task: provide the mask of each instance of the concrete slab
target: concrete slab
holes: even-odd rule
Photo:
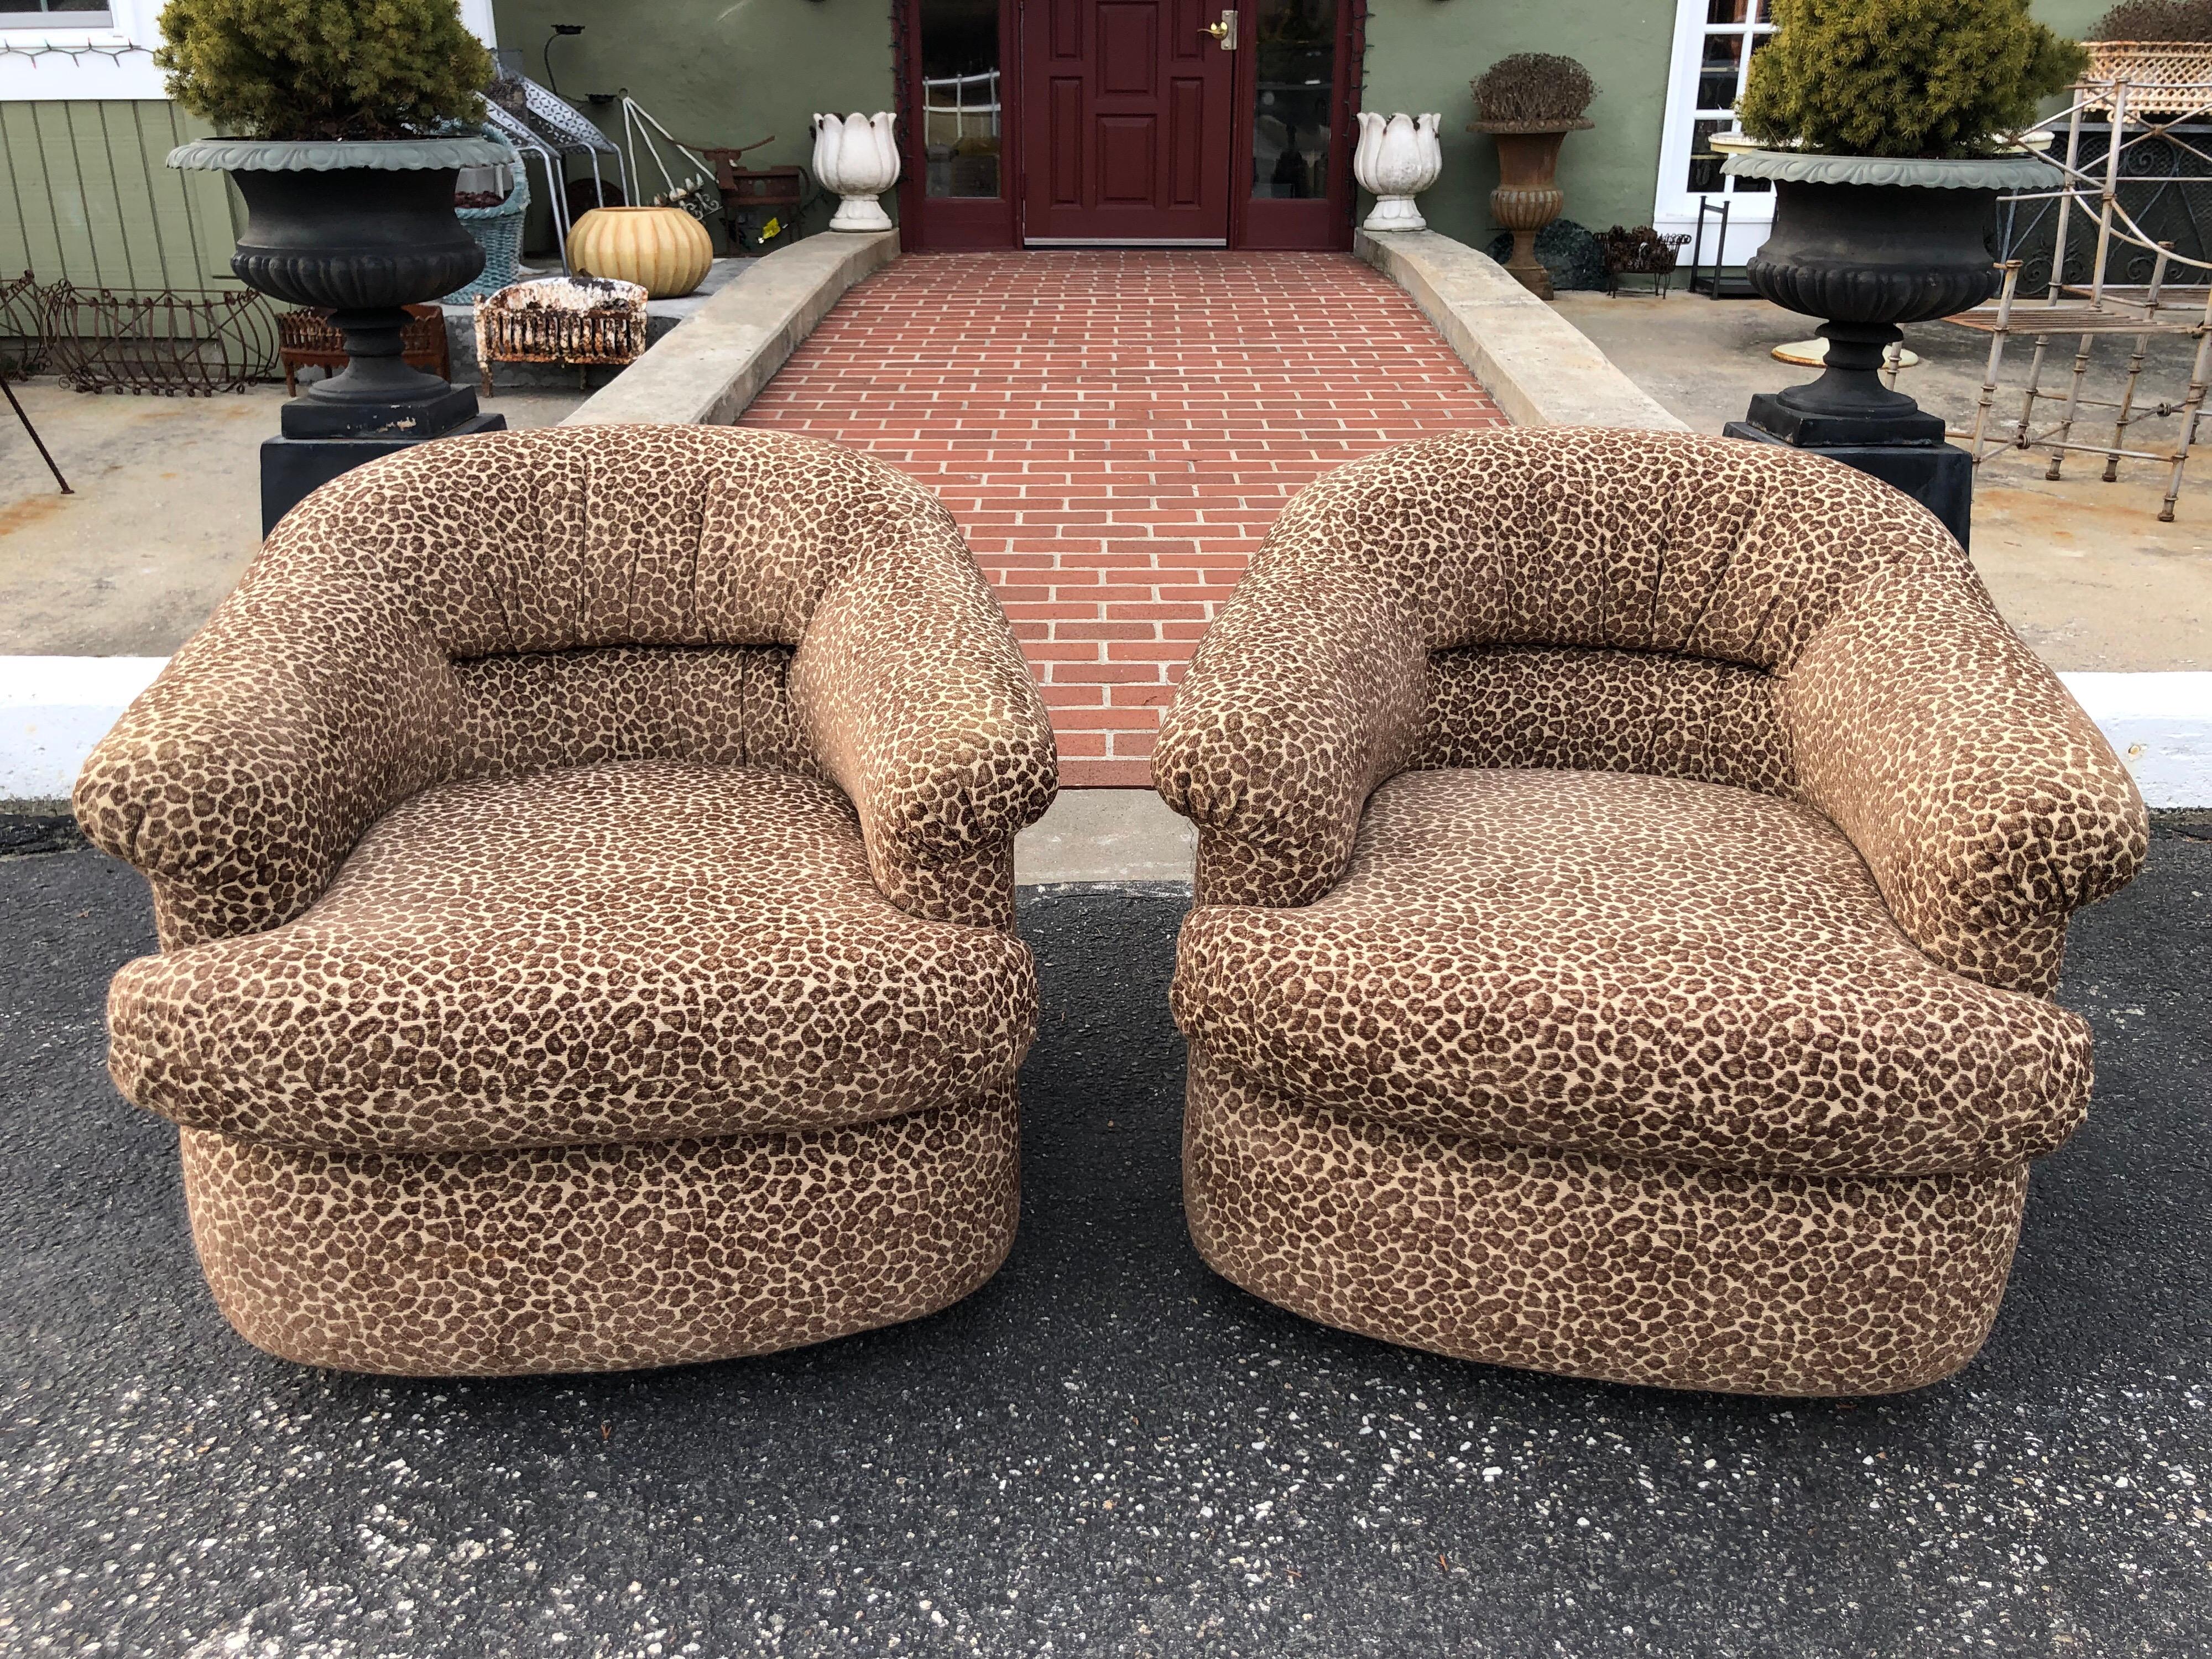
[[[2160,838],[2137,885],[2076,921],[2060,997],[2094,1029],[2099,1093],[2086,1128],[2037,1172],[2005,1305],[1984,1352],[1954,1379],[1900,1398],[1810,1401],[1733,1398],[1593,1385],[1455,1362],[1313,1326],[1233,1289],[1200,1262],[1183,1224],[1178,1165],[1183,1054],[1164,1000],[1181,902],[1120,894],[1033,898],[1021,921],[1041,963],[1041,1034],[1024,1069],[1022,1229],[1006,1267],[978,1293],[933,1318],[808,1350],[660,1372],[459,1383],[369,1378],[291,1366],[249,1349],[221,1321],[195,1265],[169,1126],[118,1100],[103,1069],[106,977],[154,944],[142,882],[90,853],[0,860],[0,946],[19,969],[0,979],[1,1373],[9,1418],[0,1473],[0,1650],[26,1655],[466,1656],[973,1654],[987,1659],[1941,1659],[1959,1654],[2186,1656],[2210,1650],[2212,1257],[2203,1148],[2212,843]]]
[[[1151,789],[1104,787],[1062,790],[1043,818],[1017,838],[1015,880],[1024,886],[1073,884],[1191,884],[1196,842],[1195,826],[1170,810]]]
[[[35,380],[14,388],[76,492],[64,497],[9,413],[0,405],[0,653],[101,656],[168,653],[190,635],[233,586],[260,541],[259,444],[277,431],[281,384],[204,399],[78,394],[52,380]],[[518,428],[553,424],[581,400],[573,392],[504,395],[489,405]]]
[[[2182,494],[2176,523],[2157,521],[2164,473],[2145,463],[2124,463],[2118,483],[2105,483],[2094,458],[2070,457],[2060,481],[2047,480],[2048,456],[2009,450],[1984,464],[1976,484],[1972,559],[2009,621],[2045,659],[2063,671],[2212,670],[2212,449],[2206,450]],[[1812,372],[1773,361],[1771,347],[1809,337],[1815,321],[1756,300],[1715,301],[1679,291],[1663,299],[1581,293],[1562,295],[1553,309],[1595,342],[1630,377],[1695,430],[1714,434],[1744,413],[1751,395],[1808,380]],[[1956,428],[1971,422],[1987,357],[1988,337],[1941,321],[1907,330],[1907,343],[1924,362],[1905,374],[1900,386]],[[2143,386],[2177,401],[2187,378],[2190,341],[2154,341]],[[2127,341],[2103,345],[2091,395],[2111,392]],[[2025,354],[2018,343],[2009,380],[2017,386]],[[2018,394],[1998,406],[2017,414]]]
[[[1681,421],[1633,383],[1602,351],[1484,253],[1434,232],[1369,234],[1362,230],[1355,235],[1355,252],[1405,289],[1516,425],[1589,425],[1679,431]]]

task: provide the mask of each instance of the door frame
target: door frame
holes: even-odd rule
[[[922,143],[922,92],[917,0],[896,0],[893,9],[896,101],[902,168],[898,193],[901,240],[909,252],[1020,249],[1026,173],[1022,118],[1020,31],[1026,0],[1000,0],[1000,196],[997,198],[927,198]],[[1337,0],[1336,84],[1333,90],[1332,150],[1327,196],[1303,200],[1255,198],[1250,191],[1258,54],[1255,46],[1240,45],[1232,76],[1228,245],[1230,249],[1340,251],[1351,247],[1357,194],[1351,173],[1357,111],[1363,89],[1366,0]],[[1259,0],[1235,0],[1241,42],[1253,42]]]

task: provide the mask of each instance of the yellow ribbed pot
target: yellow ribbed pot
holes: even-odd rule
[[[704,277],[713,260],[712,240],[701,223],[678,208],[660,206],[593,208],[575,222],[567,243],[567,258],[572,274],[627,281],[643,286],[652,300],[675,298],[690,293]]]

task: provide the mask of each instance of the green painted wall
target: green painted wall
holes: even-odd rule
[[[1519,51],[1564,53],[1583,62],[1601,90],[1589,112],[1597,127],[1565,139],[1559,172],[1568,216],[1595,228],[1648,222],[1652,216],[1676,10],[1674,0],[1370,0],[1363,108],[1443,112],[1444,172],[1437,186],[1422,198],[1421,208],[1435,229],[1480,246],[1494,234],[1486,198],[1498,179],[1494,150],[1487,140],[1464,129],[1474,112],[1468,82],[1497,59]],[[2034,14],[2063,33],[2079,37],[2108,7],[2111,0],[2036,0]]]
[[[1497,59],[1521,51],[1572,55],[1589,69],[1601,92],[1589,112],[1596,128],[1566,137],[1559,169],[1569,216],[1595,228],[1647,222],[1651,215],[1675,12],[1671,0],[1370,0],[1364,107],[1385,112],[1442,111],[1444,166],[1440,182],[1421,198],[1422,211],[1435,229],[1480,247],[1492,235],[1486,197],[1498,181],[1494,149],[1486,138],[1464,131],[1474,112],[1468,82]]]
[[[553,73],[563,94],[612,131],[620,118],[612,106],[595,109],[581,101],[584,93],[627,91],[679,139],[706,147],[735,147],[775,135],[775,143],[747,156],[747,165],[806,165],[811,157],[810,117],[815,111],[867,112],[896,107],[890,0],[497,0],[495,20],[501,45],[522,51],[526,73],[544,82],[544,50],[554,22],[581,24],[585,32],[553,47]],[[834,202],[809,219],[810,231],[824,225]],[[657,193],[659,174],[647,171]]]
[[[221,174],[174,173],[163,164],[170,148],[210,131],[169,103],[155,100],[0,102],[0,156],[8,177],[0,192],[0,280],[29,269],[43,282],[63,277],[82,287],[146,289],[236,287],[228,264],[243,210]]]

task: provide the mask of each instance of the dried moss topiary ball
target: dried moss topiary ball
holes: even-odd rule
[[[1471,83],[1480,121],[1513,125],[1572,122],[1580,119],[1599,90],[1583,65],[1572,58],[1543,53],[1519,53],[1501,59]]]

